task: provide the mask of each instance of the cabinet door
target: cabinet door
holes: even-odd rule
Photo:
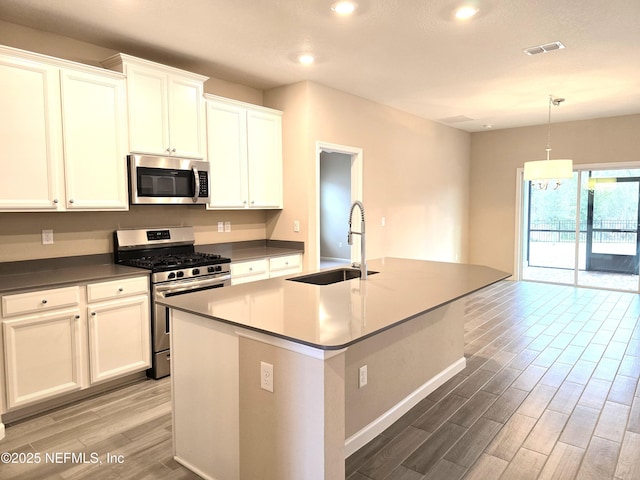
[[[55,210],[58,205],[64,205],[62,175],[62,139],[60,113],[59,69],[31,61],[9,56],[0,55],[0,113],[0,138],[2,138],[2,175],[0,175],[0,210]]]
[[[246,208],[248,199],[247,184],[247,148],[246,125],[246,109],[240,106],[215,102],[207,102],[207,136],[208,160],[210,164],[210,174],[212,182],[212,187],[210,193],[210,207],[217,208]]]
[[[235,262],[230,265],[231,277],[231,284],[234,285],[261,280],[269,278],[269,268],[267,259],[256,260],[241,262]]]
[[[128,209],[126,170],[127,140],[125,91],[124,78],[117,78],[90,73],[63,70],[61,74],[64,152],[66,179],[67,209],[76,209],[124,210]]]
[[[171,155],[182,157],[205,158],[205,127],[203,89],[202,82],[176,76],[168,76],[169,92],[169,119]]]
[[[170,151],[168,115],[169,115],[168,104],[167,74],[163,72],[138,66],[128,65],[126,70],[128,98],[129,146],[131,152],[167,155]]]
[[[149,368],[151,364],[149,302],[148,295],[144,295],[122,300],[101,303],[88,306],[89,330],[89,346],[90,376],[92,384]]]
[[[302,271],[302,254],[295,254],[281,257],[269,258],[269,274],[270,278],[288,275],[298,273]]]
[[[248,141],[248,164],[249,208],[282,208],[283,201],[282,186],[282,149],[281,116],[266,112],[249,110],[247,115]]]
[[[79,310],[67,310],[50,314],[25,317],[4,321],[3,326],[7,391],[7,403],[9,408],[19,407],[62,394],[82,389],[82,364],[80,319]]]

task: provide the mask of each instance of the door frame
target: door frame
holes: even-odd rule
[[[614,177],[602,178],[598,177],[594,178],[589,177],[589,181],[594,180],[595,183],[602,181],[613,179],[618,183],[635,183],[639,185],[638,203],[635,235],[636,233],[636,242],[635,255],[609,254],[594,253],[592,248],[593,244],[593,234],[594,230],[593,223],[593,219],[595,204],[595,190],[589,190],[588,195],[587,218],[586,249],[586,265],[585,267],[587,271],[608,271],[614,273],[624,273],[638,275],[638,262],[640,251],[640,177]],[[612,265],[610,270],[601,270],[593,267],[593,262],[602,264],[608,261],[612,264],[614,263],[626,265],[629,259],[632,259],[633,267],[632,271],[627,271],[630,269],[616,269]]]
[[[523,214],[523,209],[526,204],[525,196],[528,189],[523,188],[525,184],[523,175],[524,171],[524,167],[517,167],[515,179],[515,223],[514,266],[513,278],[518,281],[523,280],[522,276],[523,270],[523,251],[522,247],[523,237],[525,233],[525,217]],[[581,187],[581,172],[587,170],[633,169],[640,169],[640,161],[634,162],[622,162],[608,163],[586,164],[573,164],[573,170],[578,173],[578,191]],[[579,225],[580,208],[578,202],[576,216],[576,225]],[[578,259],[579,242],[576,242],[575,250],[576,266]],[[577,286],[577,270],[574,266],[574,286]],[[582,288],[594,288],[582,285],[581,285]]]
[[[329,143],[330,142],[316,141],[316,148],[315,177],[316,179],[315,194],[315,255],[312,261],[315,264],[311,268],[319,269],[320,261],[320,179],[320,156],[322,152],[331,153],[339,153],[351,156],[351,202],[357,200],[362,201],[363,193],[363,150],[362,148]],[[345,239],[346,237],[348,212],[345,212]],[[351,249],[351,260],[354,260],[355,244]]]

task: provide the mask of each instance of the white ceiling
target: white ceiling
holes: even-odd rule
[[[481,10],[473,19],[463,22],[454,20],[452,10],[465,0],[361,0],[354,16],[342,19],[330,10],[330,0],[0,0],[0,19],[62,35],[214,77],[263,89],[310,80],[467,131],[482,131],[488,123],[496,129],[547,123],[548,95],[567,98],[561,106],[552,109],[552,122],[640,113],[640,0],[475,0]],[[522,49],[561,40],[566,49],[527,57]],[[318,61],[307,67],[294,61],[299,52],[312,52]]]

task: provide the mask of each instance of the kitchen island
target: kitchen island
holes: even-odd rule
[[[371,261],[368,280],[353,279],[328,285],[315,285],[279,278],[166,298],[159,301],[171,309],[173,425],[175,459],[203,477],[220,480],[259,479],[288,480],[345,479],[344,459],[376,436],[435,389],[465,367],[463,346],[464,324],[463,297],[510,276],[503,272],[481,266],[390,258]]]

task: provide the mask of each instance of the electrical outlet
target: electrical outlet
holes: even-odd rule
[[[269,392],[273,392],[273,365],[265,362],[261,362],[261,368],[260,372],[261,382],[261,388]]]
[[[298,220],[294,220],[294,232],[300,232],[300,221]]]
[[[224,232],[224,222],[220,221],[217,224],[217,229],[218,233],[220,233]]]
[[[358,388],[361,388],[367,385],[368,381],[368,376],[367,365],[365,365],[359,368],[359,377]]]
[[[54,243],[53,232],[53,230],[42,230],[42,244],[45,245],[49,245]]]
[[[231,223],[230,221],[226,221],[225,223],[224,221],[224,231],[227,232],[231,232]]]

